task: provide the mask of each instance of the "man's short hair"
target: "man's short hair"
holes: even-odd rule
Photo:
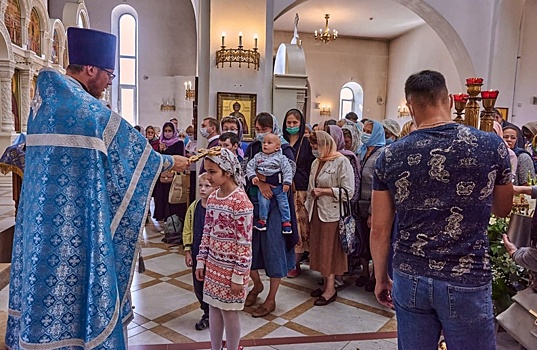
[[[349,112],[345,115],[345,119],[347,119],[356,123],[358,120],[358,115],[354,112]]]
[[[206,117],[208,118],[204,118],[203,121],[207,121],[211,126],[215,127],[216,133],[220,133],[220,126],[218,121],[217,120],[217,119],[210,117]]]
[[[221,135],[220,134],[219,140],[224,142],[229,139],[231,144],[234,145],[238,144],[240,141],[238,135],[232,132],[226,132]]]
[[[410,76],[405,83],[405,94],[407,101],[420,107],[431,106],[437,105],[438,102],[442,101],[448,97],[448,92],[444,76],[439,72],[428,70],[424,70]]]
[[[84,65],[74,64],[69,64],[66,70],[68,72],[74,74],[81,73],[84,69],[85,66]]]

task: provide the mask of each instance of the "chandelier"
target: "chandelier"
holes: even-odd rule
[[[315,40],[319,40],[325,43],[330,42],[328,41],[333,41],[337,38],[338,34],[338,32],[334,29],[331,34],[330,30],[328,26],[328,22],[330,17],[328,13],[325,16],[326,22],[324,32],[323,29],[319,29],[319,33],[316,29],[314,36]]]

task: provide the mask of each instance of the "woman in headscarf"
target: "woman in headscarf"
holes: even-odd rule
[[[182,204],[170,204],[168,201],[171,183],[164,183],[158,180],[155,186],[154,195],[154,203],[155,205],[153,217],[159,221],[165,221],[170,215],[177,214],[180,218],[184,219],[186,212],[186,203]],[[184,156],[184,143],[178,138],[178,134],[174,123],[170,122],[165,122],[162,133],[160,137],[159,146],[160,153],[170,155],[180,155]]]
[[[345,149],[352,151],[355,154],[359,156],[361,148],[361,135],[363,127],[361,122],[356,123],[346,120],[345,119],[345,124],[341,128],[343,132],[345,145]]]
[[[335,285],[335,275],[341,275],[347,271],[347,256],[342,247],[339,240],[339,228],[338,224],[340,216],[339,210],[333,208],[339,208],[340,194],[340,188],[346,190],[341,191],[342,201],[347,199],[345,192],[352,198],[354,194],[355,185],[352,166],[347,157],[336,150],[336,144],[331,136],[323,131],[316,131],[309,138],[312,151],[317,159],[313,162],[309,179],[306,205],[310,219],[310,268],[320,272],[324,279],[323,287],[312,291],[311,296],[317,298],[314,303],[315,306],[324,306],[336,300],[337,296]],[[337,126],[331,126],[337,128],[341,134],[341,131]]]
[[[510,160],[511,168],[511,172],[514,177],[517,172],[517,157],[513,150],[509,148],[509,144],[506,142],[508,149]],[[494,132],[500,137],[503,139],[503,131],[501,126],[498,122],[494,121],[493,128]]]
[[[371,206],[372,188],[375,165],[377,159],[385,146],[385,135],[383,125],[377,121],[369,120],[364,123],[364,127],[362,137],[362,147],[361,154],[362,162],[361,185],[358,203],[359,220],[358,221],[360,237],[364,243],[364,250],[361,261],[362,265],[362,274],[356,281],[357,287],[365,286],[366,291],[373,292],[375,287],[374,274],[369,272],[369,262],[371,259],[371,254],[369,248],[369,242],[371,222]]]
[[[244,153],[248,146],[248,142],[243,142],[243,129],[241,121],[236,117],[232,116],[228,116],[221,119],[221,130],[222,134],[226,132],[231,132],[237,135],[240,141],[239,146],[237,153],[241,158],[244,157]]]
[[[150,125],[146,127],[146,137],[148,140],[148,141],[152,147],[155,151],[159,151],[159,139],[156,135],[154,127]]]
[[[258,270],[263,268],[270,279],[269,292],[264,302],[252,312],[252,317],[263,317],[274,311],[276,306],[275,299],[282,278],[295,267],[295,259],[294,248],[298,240],[298,233],[293,196],[289,193],[289,204],[291,216],[292,235],[283,235],[281,228],[281,217],[276,200],[272,198],[271,183],[277,183],[278,173],[270,177],[257,176],[261,180],[256,187],[247,181],[246,191],[254,207],[254,221],[259,219],[259,207],[257,199],[257,191],[261,191],[265,198],[271,198],[270,210],[266,224],[266,231],[253,230],[252,248],[253,256],[251,271],[251,277],[254,285],[247,297],[245,306],[251,306],[255,304],[257,297],[264,289]],[[295,170],[295,163],[292,148],[284,138],[275,117],[265,111],[256,116],[255,124],[256,139],[248,147],[245,153],[244,165],[261,151],[262,140],[266,134],[271,133],[280,136],[282,153],[289,159],[291,165]]]
[[[290,109],[286,114],[283,123],[285,127],[283,131],[283,135],[285,139],[291,145],[295,157],[296,171],[293,181],[293,189],[298,229],[298,236],[299,240],[295,248],[295,268],[288,273],[286,277],[293,278],[301,274],[300,263],[302,255],[305,251],[309,251],[309,217],[305,205],[306,198],[311,165],[315,159],[312,153],[308,139],[305,135],[307,125],[301,111],[297,109]]]
[[[513,184],[516,186],[525,186],[529,184],[528,178],[535,179],[535,169],[532,157],[530,153],[525,150],[521,148],[517,148],[516,146],[518,135],[518,131],[515,126],[509,125],[503,128],[503,137],[509,147],[509,148],[513,150],[517,157],[517,170],[515,174]]]

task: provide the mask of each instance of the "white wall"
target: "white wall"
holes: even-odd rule
[[[263,110],[270,111],[263,106],[271,106],[271,96],[266,93],[267,86],[271,86],[272,81],[267,79],[265,72],[267,65],[272,66],[271,62],[267,62],[266,59],[272,60],[272,56],[265,57],[265,44],[267,39],[266,28],[266,0],[240,0],[233,1],[233,7],[229,0],[212,0],[211,7],[210,51],[211,56],[210,69],[208,116],[217,117],[217,92],[257,94],[257,114]],[[242,32],[244,49],[252,49],[254,45],[254,34],[258,35],[258,47],[261,58],[259,70],[248,68],[244,63],[240,69],[237,63],[233,63],[230,68],[228,63],[222,67],[216,68],[216,51],[220,49],[221,43],[222,32],[226,33],[225,42],[226,48],[238,48],[239,32]],[[200,121],[207,116],[199,115]]]
[[[510,114],[513,113],[513,117],[514,123],[520,126],[528,122],[537,120],[537,105],[532,105],[532,100],[533,96],[537,96],[537,42],[535,38],[537,31],[537,21],[534,19],[537,18],[537,1],[534,0],[526,2],[523,25],[522,38],[518,71],[517,75],[513,108],[510,108]]]
[[[193,77],[196,72],[197,50],[197,35],[194,11],[190,0],[160,0],[156,1],[138,0],[130,0],[126,3],[135,9],[138,15],[139,47],[139,98],[139,124],[143,126],[150,125],[162,126],[163,123],[173,117],[179,118],[179,126],[184,128],[191,124],[192,114],[192,103],[184,99],[184,79],[194,82]],[[90,18],[91,28],[111,32],[111,12],[118,4],[123,4],[123,0],[85,0]],[[66,0],[56,0],[50,2],[49,14],[60,17]],[[177,110],[173,112],[160,112],[161,100],[175,98]]]
[[[312,35],[301,35],[306,59],[306,67],[310,91],[307,120],[312,124],[318,123],[327,119],[339,119],[339,93],[345,83],[353,81],[361,85],[364,91],[364,104],[363,117],[378,120],[384,119],[384,106],[377,104],[377,97],[386,98],[386,87],[388,63],[388,43],[385,41],[340,37],[335,41],[325,44],[315,40]],[[281,43],[290,43],[293,33],[276,31],[274,38],[274,53]],[[329,105],[331,109],[331,118],[321,117],[318,109],[312,109],[317,101],[321,105]]]
[[[460,81],[459,76],[454,63],[446,47],[431,27],[425,24],[391,41],[389,45],[389,53],[388,84],[386,110],[386,118],[397,119],[397,107],[405,105],[404,84],[406,80],[411,74],[427,69],[439,71],[445,76],[448,89],[450,93],[457,93],[465,91],[464,82]],[[402,125],[410,118],[398,119]]]

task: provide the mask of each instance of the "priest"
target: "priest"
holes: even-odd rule
[[[130,290],[139,236],[143,230],[152,189],[161,172],[172,169],[180,172],[189,166],[188,159],[180,156],[166,156],[155,152],[142,135],[98,99],[114,78],[116,37],[110,34],[88,29],[68,28],[69,65],[65,76],[50,68],[39,72],[36,95],[32,103],[28,124],[25,173],[16,222],[12,261],[6,343],[9,349],[46,349],[69,348],[125,349],[127,345],[126,327],[133,317]]]

